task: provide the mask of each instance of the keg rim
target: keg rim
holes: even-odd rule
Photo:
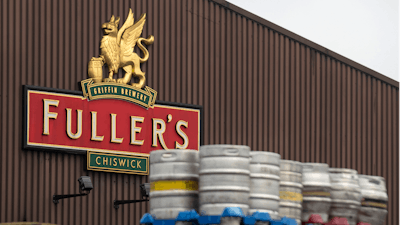
[[[303,163],[303,173],[314,172],[312,173],[320,172],[318,171],[314,171],[314,168],[317,167],[316,169],[318,169],[319,166],[320,169],[324,169],[327,171],[320,171],[323,173],[327,173],[329,169],[329,165],[326,163],[321,163],[305,162],[307,163]],[[306,168],[309,166],[314,166],[311,168]]]
[[[249,146],[245,145],[235,145],[221,144],[218,144],[214,145],[206,145],[200,146],[199,153],[199,155],[200,161],[205,158],[224,157],[228,157],[228,158],[232,157],[239,158],[244,158],[249,159],[250,155],[251,148]],[[230,154],[229,150],[236,150]]]
[[[280,174],[284,173],[282,174],[286,175],[300,177],[300,179],[302,179],[302,175],[303,176],[301,172],[288,170],[280,170]]]
[[[353,205],[357,207],[361,206],[361,201],[346,199],[336,199],[331,197],[331,207],[336,207],[343,204],[346,205],[350,206]]]
[[[149,157],[149,165],[153,165],[165,163],[182,163],[199,164],[199,151],[194,149],[170,149],[166,150],[160,149],[162,150],[155,150],[150,152]],[[170,154],[169,156],[167,155]]]
[[[384,182],[386,182],[385,178],[382,176],[370,175],[362,174],[358,174],[359,178],[363,178],[365,179],[369,178],[373,178],[381,180]]]
[[[303,189],[303,185],[300,181],[300,184],[299,182],[287,181],[282,181],[282,179],[279,183],[280,186],[291,187],[296,187],[302,189]]]
[[[278,195],[269,194],[259,193],[250,193],[249,197],[249,201],[252,200],[272,200],[279,201],[280,199],[279,193]]]
[[[363,198],[374,199],[382,200],[382,198],[386,200],[388,199],[388,195],[386,189],[385,190],[379,189],[380,190],[374,189],[361,189],[361,193],[363,197]]]
[[[305,162],[301,164],[306,165],[321,165],[325,166],[325,165],[329,167],[330,166],[326,163],[319,163],[309,162]]]
[[[250,152],[250,156],[253,154],[258,154],[260,153],[268,155],[272,155],[279,156],[280,160],[281,159],[281,155],[279,153],[267,151],[259,150],[251,150]]]
[[[255,173],[250,172],[250,178],[253,179],[270,179],[275,180],[279,182],[281,180],[280,177],[280,176],[272,174]]]
[[[303,196],[303,204],[309,202],[320,202],[331,203],[332,201],[330,197],[313,196]]]
[[[335,168],[331,167],[330,169],[329,167],[329,173],[345,173],[349,174],[358,175],[358,171],[354,169],[344,168]]]
[[[277,153],[273,152],[263,151],[255,151],[251,150],[249,155],[250,161],[250,165],[268,165],[272,166],[277,167],[279,168],[281,159],[281,155]]]
[[[297,202],[289,201],[280,200],[279,205],[281,208],[281,205],[286,207],[302,210],[303,206],[302,208],[302,204],[301,202]]]
[[[246,145],[241,145],[225,144],[214,144],[210,145],[204,145],[200,146],[200,149],[204,149],[216,147],[228,147],[243,148],[248,148],[250,151],[250,147]]]

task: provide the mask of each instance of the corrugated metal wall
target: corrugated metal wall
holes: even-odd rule
[[[99,45],[102,34],[100,26],[114,14],[125,19],[131,6],[137,19],[142,12],[147,14],[147,21],[142,36],[155,35],[155,43],[149,47],[150,60],[141,67],[147,76],[147,85],[157,90],[159,100],[204,105],[204,144],[224,143],[245,144],[255,149],[280,153],[283,158],[309,162],[326,162],[331,166],[357,169],[360,173],[384,176],[387,182],[389,201],[388,225],[399,224],[398,212],[399,208],[399,84],[390,79],[224,1],[189,0],[95,1],[66,0],[62,1],[42,0],[1,0],[1,6],[1,127],[0,222],[11,221],[36,221],[63,224],[138,224],[139,218],[149,209],[146,203],[123,205],[116,211],[112,205],[114,199],[139,199],[138,185],[148,178],[140,176],[85,171],[84,156],[45,152],[25,151],[21,149],[22,131],[22,85],[26,84],[72,90],[78,90],[77,83],[87,77],[87,64],[90,58],[99,55]],[[52,204],[52,194],[77,193],[77,179],[82,175],[91,175],[95,188],[88,197],[61,200],[59,205]]]

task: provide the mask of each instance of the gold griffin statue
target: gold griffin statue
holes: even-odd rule
[[[147,45],[153,44],[155,36],[151,35],[146,39],[140,37],[145,21],[146,14],[142,14],[138,22],[134,23],[134,18],[131,8],[126,20],[122,27],[118,30],[120,18],[118,16],[116,19],[112,16],[109,22],[103,24],[104,34],[100,44],[101,53],[100,58],[95,58],[93,57],[89,63],[88,73],[89,77],[93,78],[94,82],[101,82],[102,75],[102,71],[101,67],[103,66],[104,62],[107,63],[109,70],[108,78],[102,79],[103,82],[114,82],[126,84],[131,81],[132,75],[139,78],[139,83],[130,83],[136,88],[143,88],[145,81],[145,73],[141,71],[140,64],[147,61],[149,57],[149,54],[146,48],[142,45],[142,41]],[[116,80],[113,78],[114,73],[118,73],[118,69],[122,67],[125,73],[124,77]],[[145,57],[141,58],[133,51],[136,43],[143,53]]]

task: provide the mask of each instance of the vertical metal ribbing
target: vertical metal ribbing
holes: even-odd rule
[[[8,32],[1,33],[1,44],[3,48],[1,55],[1,143],[1,182],[7,184],[0,187],[0,222],[34,220],[52,223],[100,224],[136,221],[149,206],[144,203],[136,205],[123,206],[118,210],[107,208],[115,198],[131,199],[138,195],[137,185],[147,178],[130,175],[120,175],[86,171],[83,167],[83,156],[45,152],[22,151],[21,147],[22,131],[22,85],[26,84],[74,90],[78,89],[77,83],[86,77],[88,59],[100,53],[99,45],[102,35],[101,24],[109,20],[112,13],[125,21],[129,6],[134,10],[136,20],[142,13],[147,13],[147,21],[142,36],[154,35],[157,41],[149,47],[150,59],[141,66],[147,77],[147,84],[159,92],[158,99],[203,105],[205,111],[204,124],[205,144],[228,143],[245,145],[282,154],[283,158],[304,161],[327,162],[330,166],[356,169],[362,174],[383,176],[387,181],[389,199],[398,199],[398,117],[398,84],[385,77],[271,23],[260,19],[222,0],[120,1],[67,0],[59,1],[41,0],[35,3],[25,0],[1,2],[2,27]],[[89,196],[65,201],[56,206],[50,200],[52,195],[76,191],[77,177],[86,174],[92,176],[95,188]],[[389,212],[386,224],[398,224],[398,200],[389,201]]]

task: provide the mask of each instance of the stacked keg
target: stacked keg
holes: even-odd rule
[[[303,190],[303,206],[302,221],[307,222],[309,218],[312,214],[319,214],[324,222],[324,223],[328,222],[329,212],[331,205],[331,196],[330,198],[331,185],[329,171],[329,165],[322,163],[303,163],[303,174],[302,178]]]
[[[250,177],[251,183],[250,187],[249,212],[251,214],[255,212],[265,212],[269,213],[272,219],[279,220],[279,199],[280,201],[279,192],[280,170],[280,160],[281,156],[277,153],[257,151],[251,151],[250,154],[251,158],[250,163]]]
[[[361,192],[360,187],[358,181],[358,173],[356,170],[343,168],[330,168],[329,170],[331,181],[331,196],[332,202],[330,212],[330,218],[337,217],[347,218],[349,225],[356,225],[358,212],[361,204]]]
[[[150,152],[150,195],[150,214],[154,215],[157,219],[173,219],[178,216],[179,212],[193,209],[198,210],[198,183],[199,177],[198,173],[199,167],[199,155],[198,151],[192,150],[171,150],[167,151],[163,150],[159,150]]]
[[[249,168],[250,164],[250,149],[248,146],[232,145],[207,145],[200,147],[199,192],[199,200],[200,214],[211,215],[220,215],[226,207],[239,207],[243,210],[243,214],[247,214],[249,209],[250,177],[250,172]]]
[[[231,145],[210,145],[201,147],[200,151],[190,150],[159,150],[150,152],[150,213],[158,219],[175,219],[180,212],[194,209],[203,215],[221,215],[226,207],[240,207],[244,214],[251,214],[255,212],[268,212],[272,219],[279,220],[281,216],[295,219],[298,224],[308,221],[311,214],[319,214],[324,222],[328,222],[328,211],[330,219],[337,217],[346,218],[350,225],[355,225],[357,221],[378,225],[383,224],[387,214],[387,205],[388,197],[386,191],[385,181],[382,177],[359,175],[356,170],[341,168],[329,168],[328,164],[318,163],[303,163],[287,160],[281,160],[279,154],[259,151],[250,151],[249,146]],[[221,224],[240,224],[240,218],[228,217],[226,222],[221,220]]]
[[[358,214],[358,221],[367,223],[375,225],[380,225],[384,223],[387,213],[387,205],[388,197],[386,189],[385,181],[383,177],[375,176],[359,175],[359,184],[361,188],[362,199],[361,203],[361,207]]]
[[[303,185],[302,184],[302,165],[300,162],[287,160],[280,160],[280,193],[279,214],[281,217],[286,216],[286,217],[296,219],[297,224],[301,224],[302,204],[303,197],[302,194]]]

